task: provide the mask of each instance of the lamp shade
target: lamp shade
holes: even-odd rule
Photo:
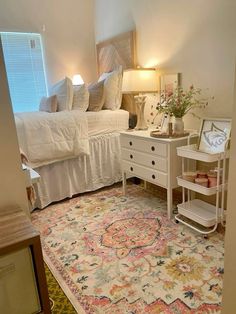
[[[72,83],[74,85],[80,85],[84,84],[84,82],[80,74],[76,74],[73,76]]]
[[[123,75],[122,88],[122,92],[125,93],[141,93],[156,92],[158,88],[157,83],[157,74],[155,69],[129,69],[124,71]]]

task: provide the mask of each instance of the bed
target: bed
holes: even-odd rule
[[[56,144],[48,145],[43,146],[42,142],[38,139],[36,147],[34,138],[38,137],[34,130],[40,130],[34,126],[41,122],[36,119],[31,124],[31,129],[27,130],[26,121],[32,118],[19,115],[15,117],[19,144],[29,159],[29,165],[40,174],[40,181],[35,185],[36,197],[35,208],[43,208],[53,202],[59,201],[77,194],[89,191],[93,191],[105,186],[109,186],[122,180],[121,163],[121,155],[119,134],[122,130],[126,130],[128,127],[130,99],[122,99],[122,109],[116,110],[101,110],[97,112],[66,112],[67,117],[69,125],[73,125],[73,128],[62,132],[64,137],[61,139],[61,134],[55,133],[54,138],[58,139]],[[99,75],[105,72],[109,72],[121,65],[123,69],[130,68],[135,66],[135,42],[134,32],[129,32],[97,44],[97,55]],[[50,117],[57,115],[58,119],[61,120],[59,113],[41,114],[46,121],[44,125],[51,125]],[[29,146],[30,136],[26,142],[27,133],[32,135],[33,143]],[[39,155],[46,150],[49,154],[46,158]],[[51,138],[45,132],[41,138]],[[68,123],[62,119],[59,123],[62,125]],[[35,159],[33,153],[37,152]],[[62,117],[65,112],[61,112]],[[56,155],[53,154],[57,151]]]

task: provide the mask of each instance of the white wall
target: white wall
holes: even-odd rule
[[[236,24],[236,0],[180,0],[176,1],[164,0],[96,0],[95,12],[96,16],[95,29],[96,42],[106,39],[123,32],[136,28],[137,34],[137,52],[139,65],[146,67],[156,66],[164,73],[182,73],[182,85],[186,88],[192,84],[203,89],[209,88],[202,93],[216,98],[204,112],[203,116],[220,117],[230,117],[232,112],[233,94],[234,62],[236,47],[236,38],[235,34]],[[199,126],[199,120],[189,115],[185,119],[185,127],[195,127]]]
[[[236,284],[236,267],[235,269],[236,261],[236,227],[235,229],[236,221],[236,212],[235,208],[236,198],[235,192],[236,174],[236,144],[235,139],[231,145],[230,159],[229,178],[228,192],[228,196],[227,203],[228,201],[227,216],[227,224],[225,242],[225,269],[223,289],[223,309],[222,313],[227,314],[234,313],[236,308],[235,290]],[[232,134],[232,138],[236,139],[236,67],[235,69],[235,78],[234,99],[233,122]]]
[[[0,0],[0,31],[38,32],[42,34],[45,46],[45,54],[49,85],[66,76],[72,77],[76,73],[80,73],[86,82],[92,81],[96,76],[96,64],[94,40],[94,1],[92,0],[6,0]]]
[[[13,116],[12,109],[9,96],[8,87],[2,53],[1,40],[0,43],[0,78],[1,76],[0,85],[0,146],[1,150],[0,157],[0,205],[0,209],[8,206],[12,206],[18,205],[28,213],[29,213],[28,204],[26,193],[25,181],[21,165],[19,149],[17,140],[15,124]]]

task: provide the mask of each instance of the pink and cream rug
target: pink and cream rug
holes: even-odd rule
[[[185,226],[168,221],[166,213],[166,202],[159,199],[137,186],[128,186],[127,197],[122,196],[122,188],[118,186],[87,194],[78,197],[49,207],[41,211],[37,211],[32,214],[32,219],[35,226],[40,231],[45,261],[78,313],[120,314],[163,313],[220,313],[221,303],[224,253],[223,244],[223,236],[217,233],[206,239]]]

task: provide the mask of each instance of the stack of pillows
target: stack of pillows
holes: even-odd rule
[[[73,86],[71,80],[67,77],[54,85],[51,89],[50,93],[51,97],[43,97],[41,100],[39,110],[41,111],[52,112],[73,110],[88,111],[99,111],[102,109],[106,109],[115,110],[119,109],[121,105],[122,95],[121,89],[122,83],[122,69],[121,68],[108,73],[104,73],[99,77],[98,82],[88,85],[82,84],[84,85]]]

